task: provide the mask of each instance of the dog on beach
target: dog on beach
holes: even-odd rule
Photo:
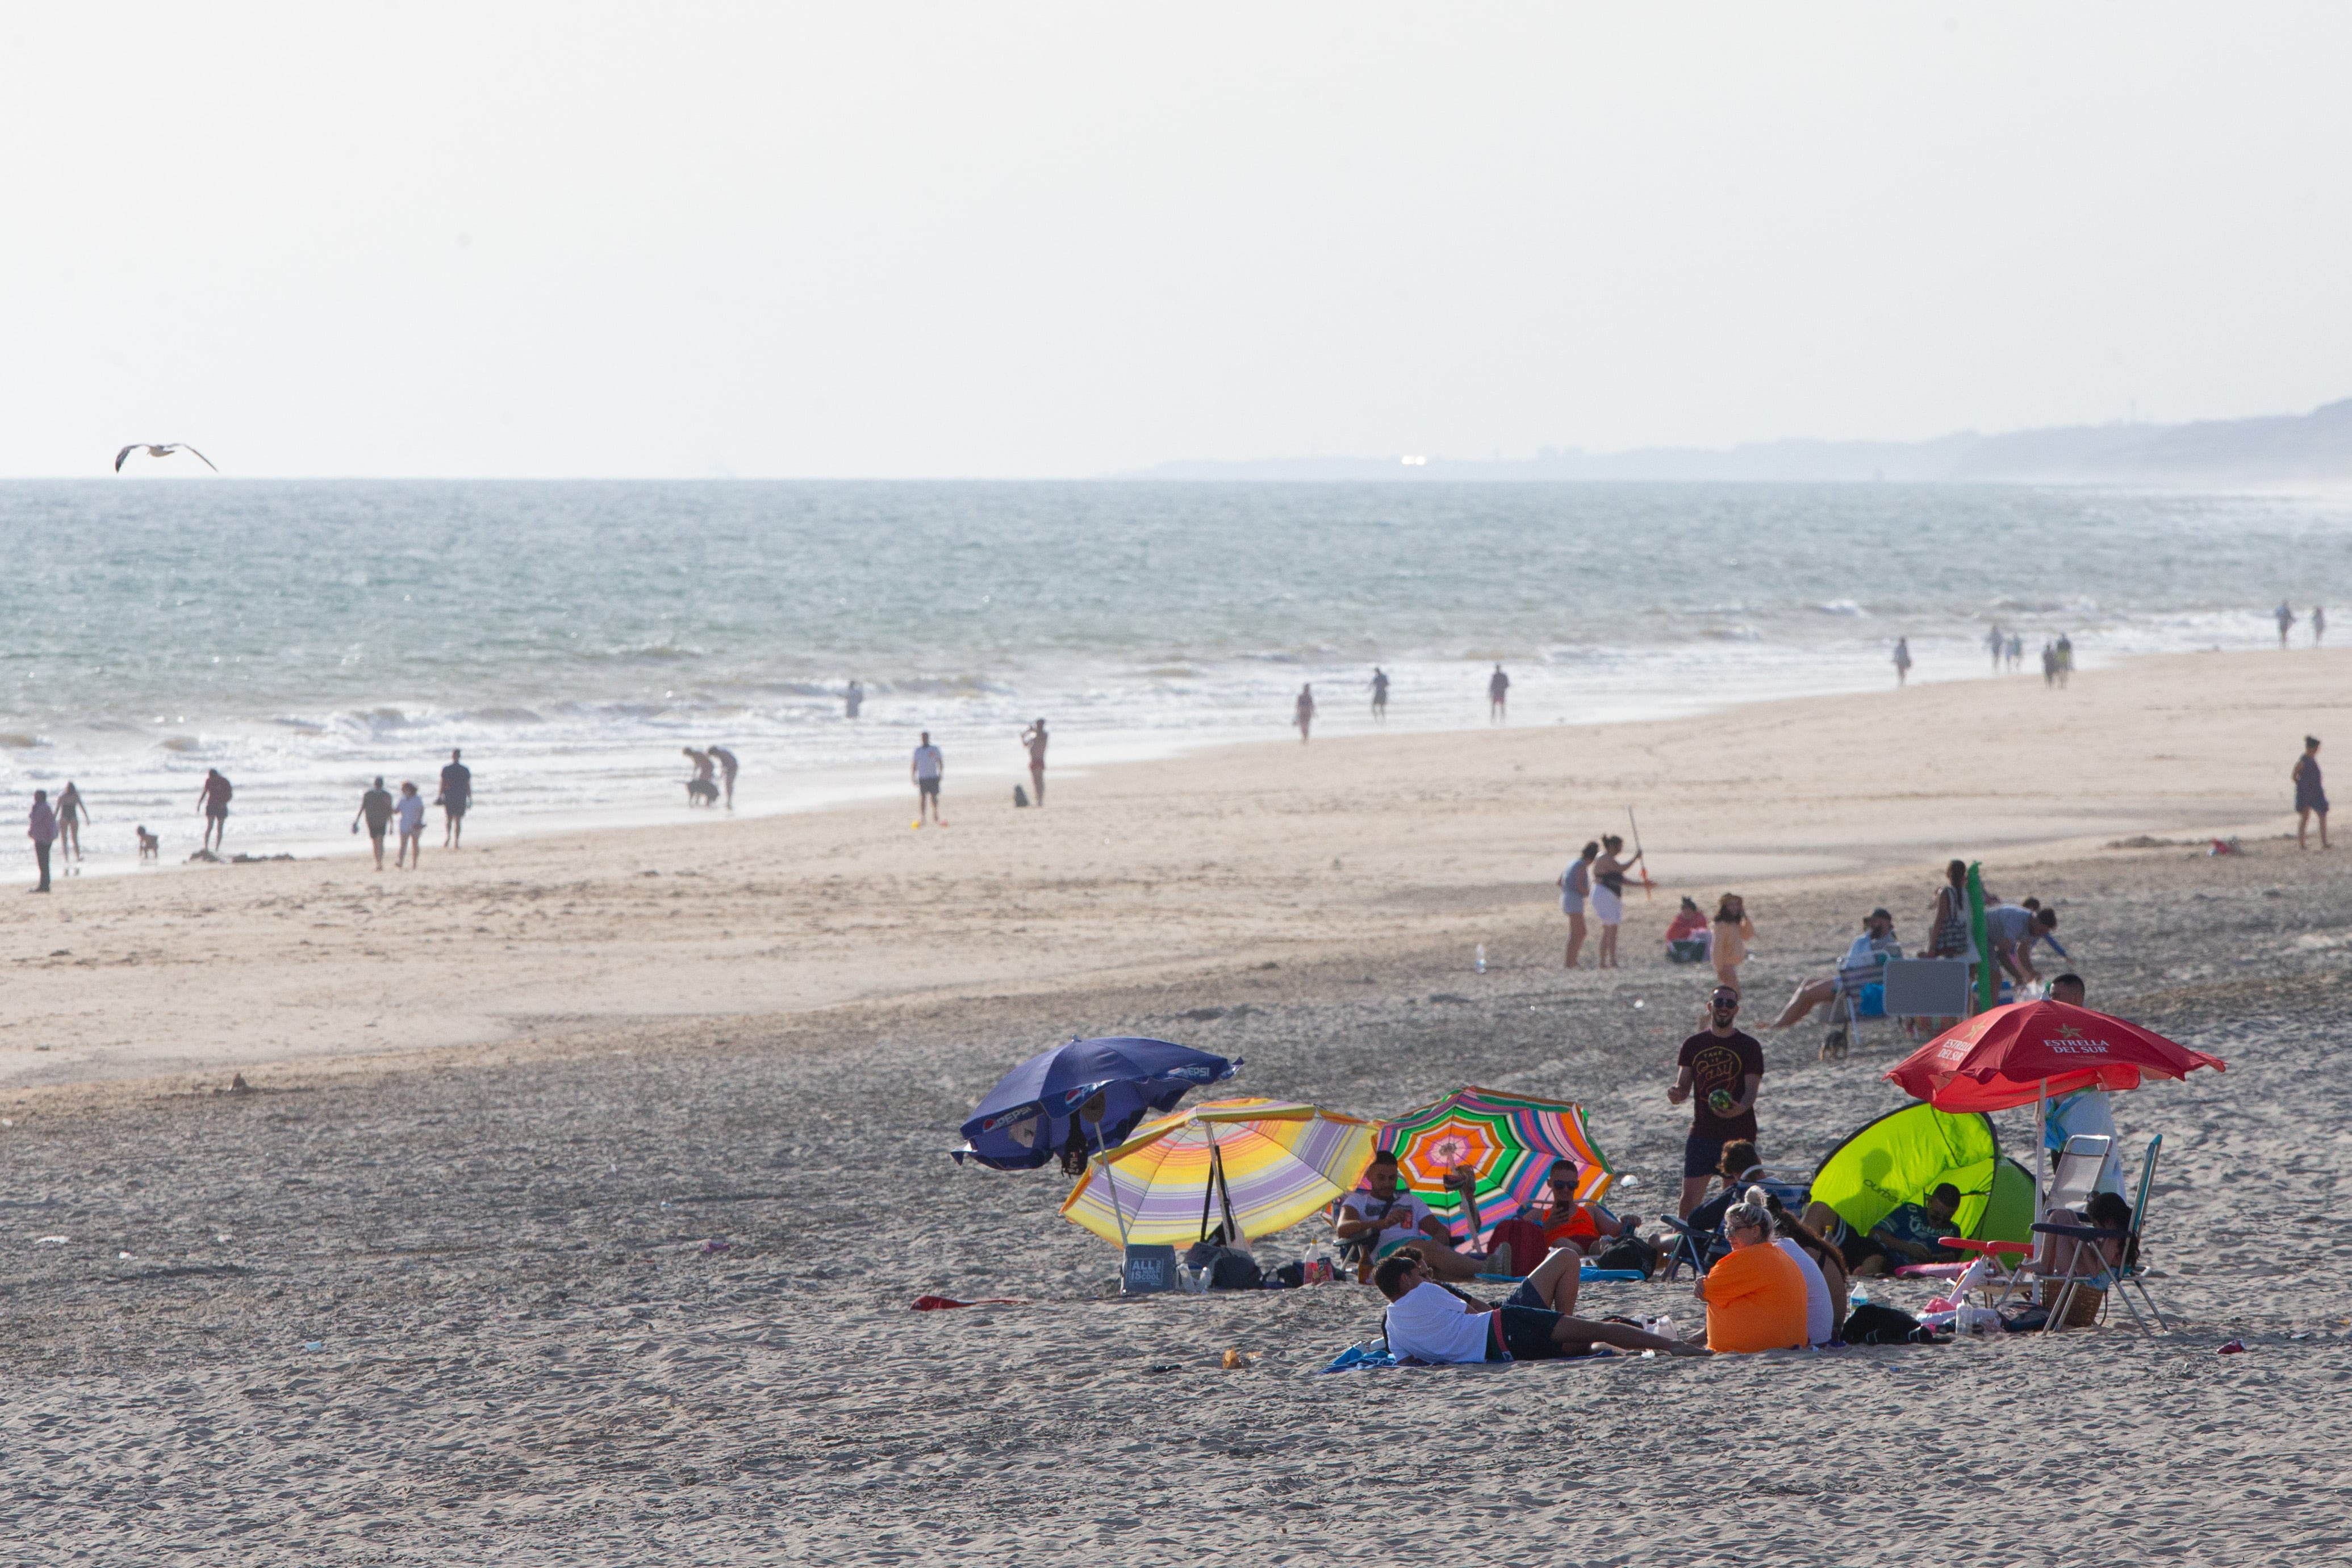
[[[719,789],[708,779],[697,778],[687,782],[689,805],[716,805],[719,798]]]
[[[160,862],[160,841],[158,836],[150,832],[141,824],[136,829],[140,861],[156,860]]]

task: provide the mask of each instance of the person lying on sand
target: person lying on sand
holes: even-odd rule
[[[1902,945],[1895,939],[1892,915],[1884,907],[1873,910],[1865,921],[1863,934],[1854,940],[1839,964],[1840,971],[1856,968],[1874,962],[1878,956],[1901,957]],[[1804,981],[1769,1028],[1783,1030],[1803,1021],[1816,1007],[1831,1002],[1837,995],[1838,977],[1834,974]]]
[[[1455,1250],[1449,1228],[1415,1193],[1400,1189],[1400,1169],[1393,1151],[1377,1152],[1366,1173],[1364,1188],[1343,1197],[1336,1228],[1341,1243],[1373,1242],[1375,1260],[1384,1260],[1410,1243],[1422,1253],[1438,1278],[1469,1280],[1480,1271],[1484,1260]]]
[[[1875,1277],[1907,1264],[1950,1260],[1950,1253],[1937,1245],[1940,1238],[1958,1235],[1953,1218],[1961,1198],[1958,1189],[1948,1183],[1937,1186],[1924,1206],[1907,1203],[1897,1207],[1866,1235],[1847,1237],[1841,1249],[1854,1277]]]
[[[1420,1255],[1402,1252],[1384,1260],[1374,1272],[1374,1282],[1390,1303],[1383,1322],[1388,1348],[1395,1357],[1436,1364],[1467,1364],[1580,1357],[1591,1354],[1595,1344],[1684,1355],[1706,1355],[1708,1351],[1623,1324],[1579,1319],[1538,1304],[1546,1299],[1538,1280],[1555,1268],[1571,1276],[1578,1266],[1572,1256],[1556,1253],[1500,1307],[1488,1306],[1438,1281]]]

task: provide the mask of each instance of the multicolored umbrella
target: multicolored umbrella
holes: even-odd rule
[[[1517,1214],[1545,1190],[1547,1175],[1558,1158],[1570,1158],[1579,1166],[1578,1198],[1598,1200],[1615,1179],[1612,1168],[1590,1135],[1583,1107],[1575,1103],[1512,1095],[1469,1086],[1382,1124],[1379,1145],[1397,1152],[1402,1183],[1450,1223],[1463,1207],[1457,1193],[1443,1186],[1448,1173],[1466,1166],[1474,1179],[1478,1235]]]
[[[1272,1234],[1307,1218],[1356,1186],[1373,1154],[1375,1128],[1367,1121],[1305,1104],[1257,1099],[1208,1102],[1143,1124],[1126,1142],[1096,1157],[1062,1207],[1062,1215],[1108,1241],[1189,1244],[1202,1238],[1222,1218],[1244,1239]]]

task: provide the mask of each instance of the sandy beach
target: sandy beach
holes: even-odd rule
[[[1274,740],[1158,763],[1086,767],[1083,736],[1060,737],[1047,810],[1010,809],[1010,768],[947,794],[945,829],[910,831],[908,801],[730,823],[502,841],[381,875],[356,856],[88,879],[0,905],[0,959],[13,981],[0,1042],[5,1431],[17,1479],[4,1516],[26,1561],[1196,1562],[1205,1557],[1605,1563],[2016,1563],[2136,1553],[2226,1563],[2318,1562],[2347,1549],[2331,1452],[2352,1435],[2337,1197],[2352,1188],[2337,1036],[2352,938],[2352,849],[2297,853],[2286,774],[2305,732],[2345,736],[2352,653],[2137,659],[2051,691],[2035,676],[1746,706],[1664,724]],[[954,1125],[1006,1066],[1070,1034],[1149,1032],[1248,1060],[1235,1088],[1382,1115],[1468,1082],[1580,1099],[1644,1215],[1671,1191],[1685,1120],[1663,1095],[1702,981],[1658,952],[1677,894],[1742,891],[1756,918],[1751,1014],[1823,967],[1874,904],[1919,943],[1937,864],[1980,858],[1995,892],[2052,902],[2093,1003],[2228,1059],[2230,1069],[2123,1098],[2126,1137],[2166,1139],[2149,1242],[2173,1335],[2095,1333],[1803,1356],[1315,1375],[1335,1352],[1379,1330],[1375,1294],[1351,1284],[1250,1297],[1114,1299],[1112,1249],[1055,1217],[1064,1180],[953,1166]],[[1900,1098],[1878,1076],[1908,1045],[1882,1026],[1840,1063],[1813,1061],[1814,1031],[1770,1037],[1760,1115],[1770,1156],[1803,1164]],[[1636,806],[1659,893],[1631,904],[1622,971],[1563,973],[1553,876],[1583,838],[1617,830]],[[1588,1310],[1694,1312],[1685,1285],[1591,1287]],[[1023,1306],[912,1314],[922,1292],[1027,1298]],[[2005,1145],[2030,1150],[2029,1115],[2007,1114]]]

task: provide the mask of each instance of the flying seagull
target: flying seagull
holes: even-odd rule
[[[190,445],[177,443],[163,444],[134,443],[121,448],[114,462],[114,470],[119,473],[129,455],[143,446],[148,455],[161,459],[176,451],[185,450],[205,463],[206,466],[217,473],[217,468],[199,451]]]

